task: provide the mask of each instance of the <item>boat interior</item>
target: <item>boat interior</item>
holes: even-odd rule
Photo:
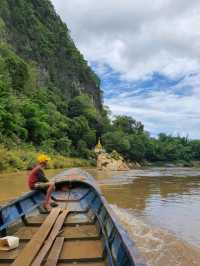
[[[140,265],[134,263],[130,257],[129,251],[125,246],[119,230],[111,216],[100,193],[94,187],[83,182],[66,182],[63,181],[56,184],[56,191],[52,194],[52,198],[59,206],[52,209],[50,214],[44,213],[40,206],[44,196],[42,192],[34,193],[8,206],[4,211],[4,221],[13,218],[14,224],[13,224],[1,232],[8,235],[16,236],[21,240],[18,248],[8,251],[0,251],[0,264],[5,266],[12,265],[24,266],[27,265],[60,265],[72,266],[76,265],[81,266],[129,265]],[[12,215],[15,207],[20,217],[16,213]],[[5,220],[5,212],[7,212],[7,217]],[[51,225],[48,224],[52,221]]]

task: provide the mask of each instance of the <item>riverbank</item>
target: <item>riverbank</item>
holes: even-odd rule
[[[0,148],[0,172],[6,172],[26,170],[31,168],[36,162],[37,155],[44,152],[38,151],[34,148],[32,146],[30,147],[23,147],[11,149],[8,149],[1,145]],[[48,165],[48,169],[59,169],[63,168],[80,167],[90,167],[91,165],[91,161],[80,158],[76,158],[63,156],[58,154],[51,154],[51,153],[47,155],[51,158],[51,160]]]
[[[36,163],[36,159],[37,155],[44,152],[36,149],[32,145],[28,145],[12,148],[7,148],[0,144],[0,172],[4,172],[21,171],[29,169]],[[47,153],[51,160],[48,165],[48,169],[58,169],[76,167],[89,167],[94,166],[94,161],[92,161],[80,158],[60,155],[57,153]],[[140,164],[133,162],[128,164],[131,169],[137,169],[149,167],[200,167],[200,161],[192,161],[188,162],[184,161],[166,162],[159,161],[155,162],[148,162],[146,161]]]
[[[161,161],[151,162],[145,162],[140,165],[143,167],[190,167],[188,168],[195,167],[200,167],[200,161],[193,161],[195,160],[189,161],[180,160],[178,161],[171,161],[165,162]]]

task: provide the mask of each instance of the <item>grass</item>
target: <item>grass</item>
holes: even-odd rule
[[[29,169],[36,163],[36,159],[38,155],[38,154],[43,153],[43,152],[35,150],[32,146],[28,147],[24,147],[9,149],[6,148],[2,145],[0,145],[0,172],[20,170],[25,170]],[[48,154],[48,155],[51,159],[51,160],[48,165],[48,169],[59,169],[63,168],[80,167],[86,167],[91,166],[91,165],[90,161],[84,159],[78,158],[67,157],[56,154]]]

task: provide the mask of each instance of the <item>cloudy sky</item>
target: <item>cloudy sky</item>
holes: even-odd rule
[[[161,132],[173,134],[189,135],[190,138],[200,138],[200,59],[199,55],[200,47],[200,0],[194,0],[100,0],[52,0],[58,13],[67,24],[75,43],[93,68],[101,78],[105,105],[108,105],[114,114],[124,114],[132,116],[144,123],[146,130],[150,131],[153,136]]]

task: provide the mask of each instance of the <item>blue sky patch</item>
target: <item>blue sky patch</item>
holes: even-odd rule
[[[184,80],[184,76],[180,78],[175,79],[171,79],[164,75],[160,73],[156,72],[152,74],[152,76],[144,80],[139,80],[131,82],[124,80],[122,75],[116,72],[108,65],[103,65],[103,67],[99,66],[98,63],[92,63],[92,67],[94,71],[98,74],[101,80],[101,86],[104,93],[104,98],[107,99],[117,96],[121,94],[127,94],[130,96],[134,96],[142,95],[146,97],[153,92],[159,91],[166,92],[170,92],[178,96],[182,96],[189,95],[192,89],[192,86],[186,85],[181,87],[177,86]]]

